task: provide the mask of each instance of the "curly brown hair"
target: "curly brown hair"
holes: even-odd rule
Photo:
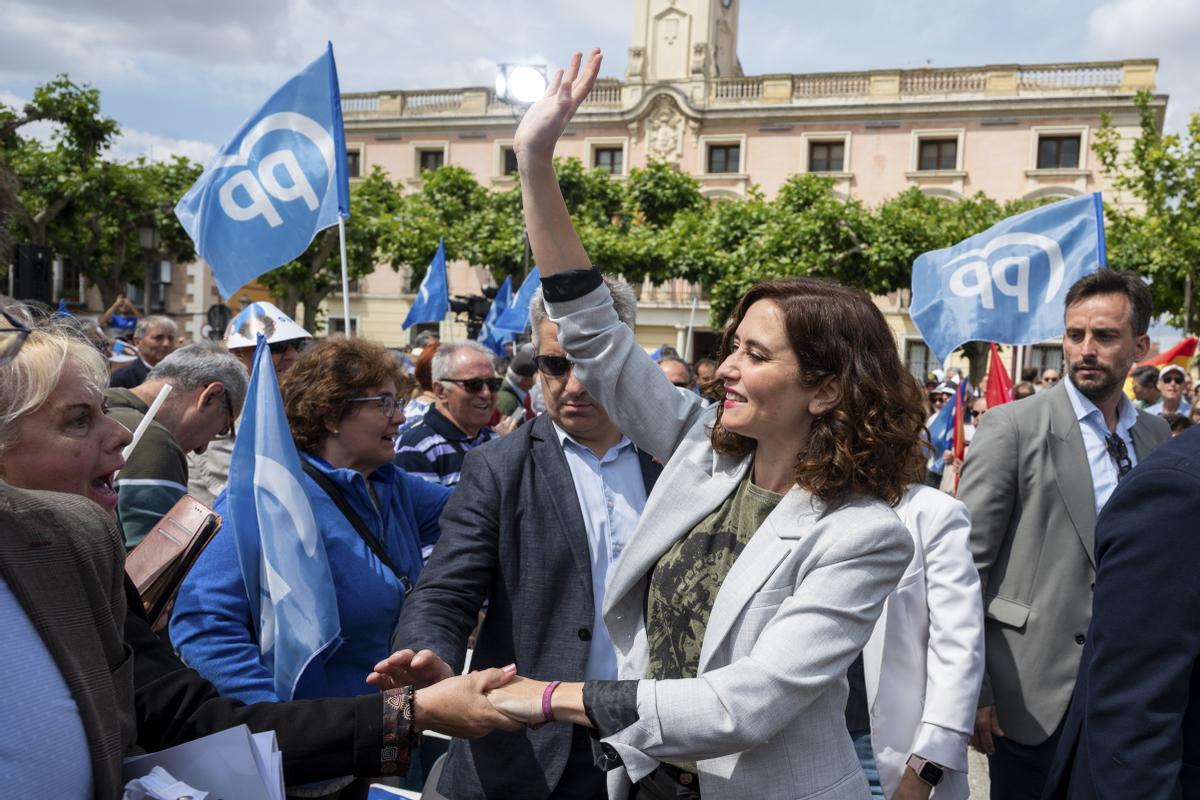
[[[830,411],[814,419],[806,447],[798,455],[795,467],[796,483],[826,503],[839,504],[853,494],[871,495],[895,505],[910,485],[923,479],[925,463],[920,444],[924,421],[921,389],[901,363],[893,337],[880,311],[865,293],[828,281],[810,278],[787,278],[759,282],[742,297],[722,335],[719,361],[724,361],[732,350],[735,331],[751,306],[762,299],[774,303],[783,313],[788,339],[800,365],[800,385],[810,389],[831,376],[841,389],[840,402]],[[718,403],[717,418],[711,432],[712,447],[721,453],[739,458],[753,451],[757,442],[721,427],[722,403]],[[723,388],[718,384],[713,391],[723,399]]]
[[[397,363],[384,346],[359,338],[336,337],[321,342],[304,353],[282,377],[280,388],[291,432],[298,448],[310,452],[318,450],[330,432],[347,414],[350,399],[364,395],[370,389],[391,380],[399,391],[404,379]]]

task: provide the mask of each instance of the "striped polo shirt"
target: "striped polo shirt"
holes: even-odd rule
[[[458,483],[463,461],[467,452],[497,437],[496,433],[485,425],[475,437],[470,437],[456,426],[433,405],[428,408],[423,421],[400,434],[394,463],[410,474],[451,488]]]

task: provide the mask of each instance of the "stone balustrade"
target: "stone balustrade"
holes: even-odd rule
[[[701,95],[710,106],[809,105],[869,100],[919,101],[932,97],[984,96],[988,97],[1110,93],[1119,94],[1155,89],[1157,65],[1156,59],[1103,62],[917,69],[716,78],[707,82],[707,92]],[[509,114],[511,110],[497,100],[490,88],[471,88],[342,94],[343,114],[350,119]],[[637,85],[609,79],[598,82],[584,103],[584,111],[621,108],[636,99],[642,92],[625,93],[624,88]]]

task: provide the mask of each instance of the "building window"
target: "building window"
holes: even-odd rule
[[[437,170],[444,165],[445,155],[444,150],[440,149],[432,150],[419,150],[418,159],[419,171],[421,172]]]
[[[918,171],[948,171],[955,170],[957,165],[957,139],[923,139],[919,141]]]
[[[338,335],[345,335],[346,329],[344,317],[338,316],[328,316],[326,320],[327,334],[331,336]],[[359,318],[351,316],[350,321],[350,326],[354,336],[359,334]]]
[[[711,174],[724,173],[738,173],[740,165],[740,144],[709,144],[707,152],[707,172]]]
[[[941,366],[928,346],[922,340],[910,340],[905,343],[905,363],[910,373],[920,381],[924,381],[929,373]]]
[[[1063,353],[1061,345],[1033,345],[1026,349],[1024,361],[1025,367],[1036,367],[1039,373],[1048,368],[1052,368],[1056,370],[1061,370],[1063,365]]]
[[[1040,136],[1038,140],[1037,169],[1078,169],[1080,150],[1080,135],[1075,135],[1054,136]]]
[[[839,173],[844,171],[844,164],[845,146],[843,141],[832,141],[822,142],[818,141],[809,143],[809,151],[808,172],[830,172]]]
[[[346,150],[346,169],[348,178],[357,178],[361,177],[361,151],[357,150]]]
[[[508,176],[517,174],[518,170],[518,164],[514,149],[511,147],[505,147],[503,150],[503,175]]]
[[[618,147],[614,148],[609,148],[597,148],[593,150],[593,167],[599,169],[603,170],[613,175],[618,175],[623,174],[623,148]]]

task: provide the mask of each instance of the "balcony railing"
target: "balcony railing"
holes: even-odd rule
[[[1042,90],[1116,89],[1122,86],[1124,69],[1120,63],[1111,64],[1083,65],[1076,64],[1036,66],[1020,68],[1018,75],[1018,85],[1021,90]]]
[[[843,96],[862,96],[867,94],[869,89],[869,76],[864,73],[830,73],[826,74],[817,74],[797,75],[793,82],[793,97],[797,100]]]
[[[713,106],[787,105],[818,105],[841,102],[919,100],[933,96],[1013,96],[1046,93],[1126,93],[1155,88],[1157,61],[1151,60],[949,68],[771,75],[710,79],[708,85],[707,103]],[[342,98],[343,112],[352,119],[445,116],[511,116],[512,108],[498,101],[491,90],[482,86],[464,88],[345,94]],[[624,93],[625,84],[612,78],[597,82],[584,104],[584,111],[600,112],[623,109],[626,102],[635,102],[644,92]]]

